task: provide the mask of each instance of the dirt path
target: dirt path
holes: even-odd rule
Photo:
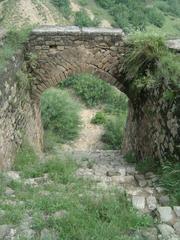
[[[21,15],[22,19],[21,23],[25,22],[23,21],[29,22],[32,24],[48,24],[52,25],[56,24],[56,23],[49,9],[42,2],[38,2],[38,3],[42,9],[43,15],[41,13],[38,9],[36,5],[30,0],[20,0],[18,5],[20,17]]]
[[[81,7],[81,6],[76,3],[72,0],[70,0],[70,5],[73,12],[77,12],[80,11]]]
[[[104,131],[102,126],[91,124],[91,120],[95,115],[98,111],[97,109],[86,109],[86,108],[82,110],[80,114],[81,116],[82,125],[82,129],[80,133],[79,138],[72,143],[70,144],[64,144],[61,149],[66,151],[68,150],[72,151],[76,150],[79,151],[83,151],[98,150],[103,149],[103,144],[101,141],[101,137]]]

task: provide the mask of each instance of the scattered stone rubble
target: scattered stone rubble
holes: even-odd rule
[[[170,200],[168,195],[166,195],[165,190],[157,186],[158,177],[150,171],[144,175],[137,173],[134,166],[128,164],[124,161],[122,156],[120,160],[117,160],[118,151],[113,151],[114,159],[105,157],[103,161],[103,151],[99,151],[95,157],[93,152],[93,154],[95,161],[93,166],[90,170],[88,167],[88,162],[81,168],[77,169],[76,175],[81,177],[94,179],[95,181],[99,181],[101,182],[100,186],[106,188],[114,186],[124,190],[127,194],[132,203],[135,208],[154,217],[155,222],[159,223],[155,229],[151,229],[144,234],[141,234],[148,240],[180,240],[180,206],[170,207]],[[107,156],[107,150],[105,154]]]

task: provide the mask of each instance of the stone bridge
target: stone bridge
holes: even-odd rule
[[[37,58],[37,63],[36,68],[32,70],[35,76],[36,76],[37,82],[33,83],[32,93],[35,97],[40,96],[45,89],[56,85],[61,81],[74,74],[82,73],[83,72],[95,74],[118,88],[122,88],[119,78],[119,65],[121,61],[121,56],[123,53],[123,33],[121,29],[107,29],[85,28],[80,29],[79,27],[50,27],[52,28],[45,27],[33,30],[30,39],[28,46],[28,51],[35,54]]]
[[[7,67],[5,72],[0,76],[1,86],[1,91],[0,98],[2,98],[1,104],[0,121],[0,168],[6,168],[10,166],[16,151],[22,140],[22,135],[26,135],[37,151],[41,152],[43,144],[43,131],[41,123],[41,116],[39,107],[41,94],[47,89],[58,84],[61,81],[72,75],[84,72],[94,74],[116,87],[127,95],[129,99],[129,113],[123,147],[123,154],[133,150],[140,159],[149,156],[166,159],[170,154],[177,158],[177,146],[179,142],[178,133],[179,127],[176,115],[172,109],[176,103],[170,106],[163,102],[161,92],[157,91],[149,94],[146,101],[141,101],[136,102],[130,94],[128,87],[124,85],[123,79],[121,79],[119,70],[121,66],[123,55],[126,54],[124,41],[123,39],[124,35],[121,29],[82,28],[76,27],[46,27],[37,28],[33,30],[26,45],[25,51],[18,54],[14,57]],[[17,74],[20,69],[24,68],[24,64],[31,75],[31,86],[28,91],[18,87]],[[148,113],[154,111],[153,116]]]

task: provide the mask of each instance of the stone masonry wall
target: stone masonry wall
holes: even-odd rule
[[[124,142],[122,150],[124,154],[133,150],[140,160],[148,156],[152,156],[162,160],[167,159],[171,156],[177,160],[180,154],[179,150],[180,142],[179,105],[178,98],[168,103],[164,101],[161,89],[150,92],[146,92],[144,97],[142,95],[135,99],[129,94],[129,90],[121,78],[119,71],[125,51],[123,36],[123,32],[119,29],[106,29],[67,27],[48,27],[46,26],[33,30],[25,47],[26,61],[27,68],[32,77],[31,87],[29,90],[20,88],[17,81],[16,74],[22,67],[24,62],[24,53],[22,50],[14,56],[4,70],[0,75],[0,168],[9,168],[12,164],[17,149],[21,144],[23,134],[27,137],[36,150],[40,152],[43,146],[43,131],[41,123],[40,105],[40,96],[46,89],[56,85],[61,81],[74,74],[85,72],[95,74],[127,94],[130,100],[129,109],[129,114],[125,134]]]
[[[124,143],[122,149],[124,154],[130,151],[135,152],[138,159],[150,158],[150,159],[154,158],[155,159],[164,161],[165,160],[179,160],[180,154],[180,120],[179,107],[180,102],[178,97],[170,101],[166,101],[163,96],[163,92],[162,89],[157,89],[154,91],[150,91],[146,93],[146,97],[141,97],[138,102],[134,101],[133,100],[129,102],[129,113],[125,133]]]
[[[33,142],[33,135],[35,138],[35,133],[33,133],[34,125],[37,124],[33,121],[34,113],[32,110],[32,102],[28,91],[19,88],[18,85],[19,84],[17,80],[16,75],[21,69],[24,61],[24,55],[23,51],[20,51],[14,55],[7,65],[3,72],[0,73],[0,169],[10,168],[14,159],[17,149],[20,145],[22,141],[23,135],[29,138],[30,142]]]

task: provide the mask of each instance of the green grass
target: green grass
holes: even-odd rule
[[[0,48],[0,71],[1,73],[10,59],[16,52],[17,50],[22,48],[23,44],[27,39],[31,30],[31,28],[29,27],[24,29],[18,30],[10,30],[7,34],[4,44],[2,48]]]
[[[70,4],[69,0],[51,0],[52,4],[59,9],[62,14],[63,12],[63,15],[67,18],[69,18],[71,14],[71,11]]]
[[[173,206],[179,206],[180,204],[180,187],[179,189],[180,183],[180,163],[171,161],[162,163],[161,164],[157,161],[151,158],[147,158],[140,161],[134,156],[133,152],[129,152],[124,158],[128,163],[132,163],[136,165],[136,170],[141,173],[144,174],[148,172],[154,172],[159,177],[158,184],[165,189],[165,190],[170,197],[172,207]]]
[[[102,125],[106,123],[107,118],[104,112],[100,111],[102,112],[97,112],[95,116],[91,119],[91,123],[99,125]]]
[[[105,111],[109,113],[119,113],[119,111],[126,111],[127,109],[128,98],[123,93],[119,91],[103,80],[96,77],[96,76],[88,74],[79,74],[81,75],[76,75],[71,77],[60,83],[60,88],[64,89],[65,88],[72,88],[75,92],[88,107],[94,107],[104,105],[105,107]]]
[[[121,147],[123,140],[124,133],[126,120],[127,118],[127,112],[121,112],[121,113],[112,117],[107,121],[106,122],[104,126],[105,130],[105,132],[102,137],[102,141],[103,141],[105,145],[105,149],[112,150],[119,150]]]
[[[60,84],[60,88],[61,87],[71,88],[75,90],[75,92],[88,107],[94,107],[99,105],[105,103],[105,99],[109,98],[109,94],[110,92],[111,86],[104,81],[92,75],[88,74],[83,74],[79,75],[73,76],[68,79],[67,79]]]
[[[165,1],[161,1],[157,0],[152,2],[148,2],[143,0],[131,1],[125,1],[121,0],[119,1],[105,0],[107,1],[100,0],[96,0],[97,5],[101,6],[105,10],[111,15],[114,21],[112,26],[121,27],[126,32],[132,32],[135,30],[145,30],[149,32],[149,30],[158,32],[167,36],[175,36],[180,35],[180,30],[178,26],[180,19],[180,4],[178,0],[170,1],[169,0]]]
[[[154,172],[155,174],[159,174],[161,170],[159,169],[161,169],[160,166],[161,168],[159,161],[156,160],[151,158],[152,157],[148,157],[144,159],[140,160],[137,158],[133,152],[131,152],[127,153],[124,157],[125,161],[131,164],[135,164],[136,168],[137,171],[143,174],[147,173],[148,172]]]
[[[113,18],[108,12],[106,9],[104,9],[98,5],[97,4],[95,1],[96,0],[92,0],[90,1],[86,1],[87,3],[84,7],[90,10],[95,16],[96,17],[100,20],[104,20],[104,19],[108,21],[111,25],[114,21]],[[81,0],[76,0],[75,2],[80,4]]]
[[[90,18],[85,10],[81,10],[75,13],[75,15],[74,23],[76,26],[85,27],[97,27],[99,25],[99,21],[98,18],[94,18],[93,20]]]
[[[160,181],[160,185],[165,188],[171,199],[171,204],[179,206],[180,204],[180,187],[179,189],[180,183],[180,163],[176,163],[169,162],[162,164],[161,176]]]
[[[57,89],[51,88],[44,92],[41,98],[41,109],[42,121],[45,132],[45,144],[47,144],[47,148],[51,148],[53,144],[54,139],[55,140],[60,143],[64,143],[71,140],[75,139],[78,135],[80,128],[80,119],[79,117],[80,105],[71,98],[68,93],[59,89]]]
[[[40,184],[34,188],[29,185],[25,185],[23,180],[19,182],[7,180],[4,173],[1,177],[0,187],[1,191],[0,200],[4,200],[0,208],[5,211],[5,216],[0,219],[0,224],[13,224],[16,226],[23,222],[24,215],[28,213],[32,218],[32,227],[36,232],[36,240],[40,239],[40,231],[45,228],[56,232],[58,237],[64,240],[82,240],[86,239],[107,240],[135,240],[134,235],[128,236],[130,231],[133,233],[138,229],[144,228],[152,225],[152,219],[147,216],[138,214],[133,208],[130,202],[128,202],[125,194],[121,193],[116,189],[106,190],[96,188],[96,182],[85,180],[75,177],[75,172],[78,167],[74,160],[70,158],[60,159],[56,156],[43,163],[38,161],[29,161],[29,157],[32,153],[30,149],[29,154],[25,154],[24,159],[18,162],[18,170],[21,171],[21,176],[25,178],[34,177],[40,177],[47,173],[51,182],[47,184]],[[12,188],[15,192],[15,198],[13,198],[18,204],[16,207],[5,204],[6,200],[11,198],[3,194],[7,186]],[[57,211],[63,211],[68,212],[64,217],[58,218],[52,215]],[[40,195],[44,191],[49,192],[49,195]],[[26,146],[23,151],[28,151]]]

